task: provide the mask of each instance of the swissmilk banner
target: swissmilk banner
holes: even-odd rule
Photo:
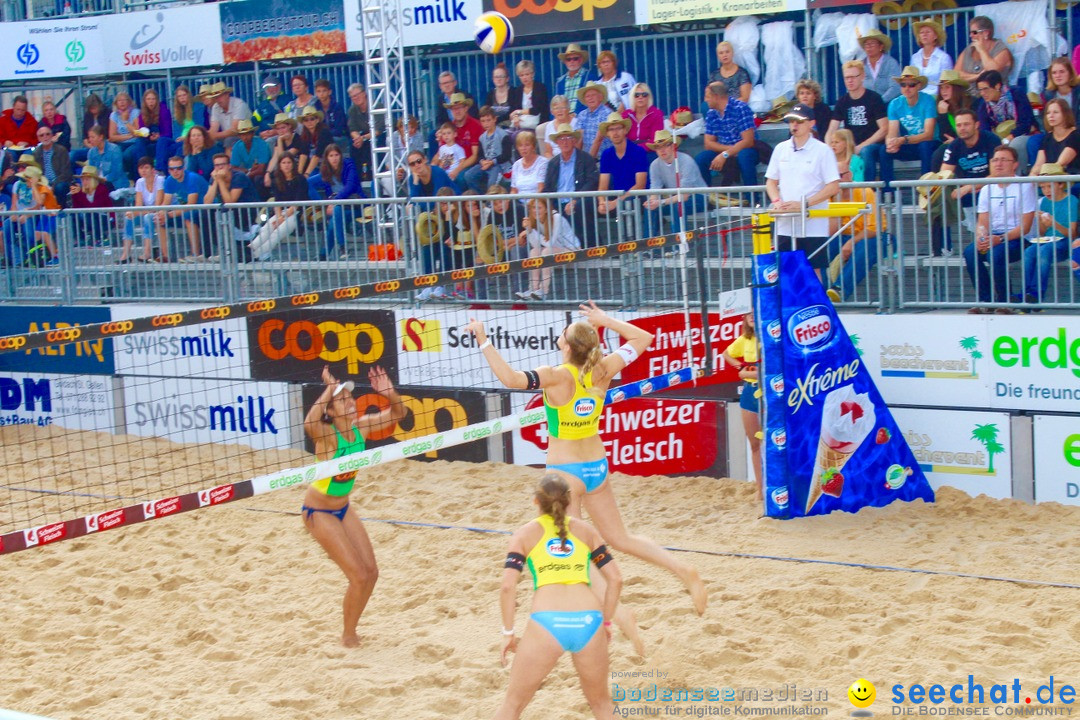
[[[935,499],[928,482],[818,280],[802,251],[755,256],[755,310],[762,348],[761,382],[764,419],[765,510],[768,517],[785,518],[825,514],[838,510],[853,512],[865,506],[882,506],[898,500]]]

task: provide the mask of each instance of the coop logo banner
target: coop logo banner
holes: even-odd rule
[[[329,365],[332,373],[340,379],[353,378],[365,384],[368,371],[376,365],[386,370],[393,382],[398,382],[398,351],[397,326],[393,312],[385,310],[332,310],[316,308],[292,310],[267,317],[250,317],[246,319],[250,357],[251,375],[254,379],[305,382],[319,381],[324,365]]]
[[[56,343],[43,347],[0,354],[0,371],[17,371],[41,373],[68,373],[106,375],[114,375],[113,341],[107,339],[79,340],[80,326],[107,322],[111,319],[110,310],[104,307],[26,306],[0,306],[0,336],[48,331]]]
[[[893,410],[894,417],[922,470],[935,491],[942,486],[954,487],[974,496],[982,494],[999,499],[1012,497],[1011,457],[1009,450],[1011,443],[1011,427],[1008,413],[997,413],[899,408]]]
[[[105,46],[106,60],[112,71],[125,71],[189,67],[220,64],[224,63],[220,26],[220,14],[217,5],[200,5],[176,8],[110,15],[102,18],[103,30],[112,41]]]
[[[825,294],[802,252],[780,253],[778,285],[766,288],[774,294],[775,303],[757,302],[757,326],[768,328],[777,320],[783,330],[778,338],[764,341],[764,377],[782,374],[783,393],[767,392],[765,419],[767,514],[778,518],[824,514],[838,510],[853,512],[865,506],[882,506],[898,500],[933,500],[934,494],[899,429]],[[777,498],[787,498],[784,508]]]
[[[409,386],[398,386],[398,391],[406,410],[406,417],[388,427],[366,434],[366,445],[369,449],[400,442],[416,446],[406,450],[422,452],[415,458],[422,460],[455,460],[482,462],[488,459],[487,442],[475,442],[442,448],[442,440],[436,434],[486,421],[485,393],[469,391],[447,391]],[[353,392],[359,415],[382,412],[390,407],[390,402],[383,396],[358,386]],[[324,390],[320,384],[306,384],[303,390],[303,405],[305,414]],[[315,450],[309,439],[304,442],[311,453]],[[490,433],[476,439],[485,440]]]
[[[0,426],[15,425],[36,425],[40,427],[55,425],[73,429],[114,432],[112,380],[105,377],[74,375],[46,375],[34,373],[6,373],[0,373]]]
[[[157,437],[180,443],[240,443],[256,449],[290,448],[288,385],[280,383],[268,383],[200,380],[188,378],[161,378],[152,383],[135,379],[125,380],[127,433],[148,437]]]
[[[14,23],[4,23],[4,50],[7,59],[0,63],[0,79],[10,80],[37,77],[61,77],[89,73],[102,73],[107,71],[102,51],[101,18],[72,18],[61,20],[50,20]]]
[[[185,327],[168,328],[146,333],[125,334],[113,339],[116,372],[123,375],[216,378],[251,379],[247,333],[245,322],[239,318]],[[193,309],[187,306],[112,305],[113,318],[117,324],[127,322],[132,318],[154,315],[167,315]]]
[[[1070,505],[1080,505],[1080,418],[1075,414],[1058,416],[1035,415],[1033,424],[1034,432],[1035,502],[1057,502]]]
[[[481,0],[401,0],[402,17],[401,21],[403,46],[444,45],[448,43],[472,41],[473,35],[473,21],[483,11]],[[344,9],[346,17],[346,41],[349,52],[363,52],[360,0],[344,0]]]
[[[635,23],[635,0],[483,0],[483,10],[500,12],[511,20],[516,35],[522,36],[566,31],[568,27],[579,29],[629,26]]]

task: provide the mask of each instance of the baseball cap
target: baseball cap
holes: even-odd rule
[[[343,391],[350,394],[353,392],[355,385],[354,381],[345,381],[339,383],[335,389],[333,393],[335,397]]]
[[[265,89],[270,86],[280,86],[280,81],[271,75],[268,75],[263,78],[263,81],[261,87]]]
[[[800,103],[795,105],[783,116],[783,120],[795,120],[804,121],[813,120],[815,117],[813,110],[805,104]]]

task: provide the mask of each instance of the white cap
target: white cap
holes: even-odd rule
[[[356,384],[352,381],[339,382],[333,393],[334,398],[335,397],[344,390],[345,391],[351,394]]]

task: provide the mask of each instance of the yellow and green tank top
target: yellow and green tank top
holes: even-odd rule
[[[328,496],[339,497],[350,495],[358,471],[350,471],[328,478],[323,478],[312,483],[311,487]],[[365,440],[361,432],[353,427],[354,440],[350,442],[335,428],[338,440],[337,447],[332,459],[335,459],[365,450]]]
[[[588,390],[592,385],[592,372],[585,373],[584,384],[579,381],[579,370],[569,363],[558,366],[569,370],[574,380],[575,393],[566,404],[559,406],[552,405],[545,389],[543,399],[547,417],[548,433],[553,437],[561,439],[582,439],[598,435],[599,422],[604,406],[604,398],[590,394]]]
[[[545,533],[528,554],[526,560],[534,579],[534,589],[550,584],[590,584],[590,559],[591,551],[587,544],[569,532],[565,543],[560,539],[552,517],[548,515],[543,515],[537,518]]]

